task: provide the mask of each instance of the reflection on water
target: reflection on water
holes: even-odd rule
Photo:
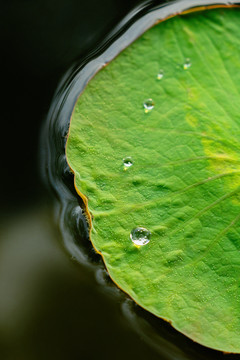
[[[139,342],[139,336],[129,327],[128,320],[122,316],[119,305],[124,299],[124,295],[113,287],[113,291],[108,293],[102,292],[103,288],[95,278],[95,273],[85,266],[73,261],[60,246],[60,235],[58,231],[53,225],[52,210],[43,206],[33,211],[24,213],[11,220],[11,229],[8,223],[3,227],[1,235],[3,240],[0,244],[0,347],[1,359],[21,360],[64,359],[108,359],[110,353],[116,359],[131,359],[136,354],[139,359],[149,356],[153,359],[159,358],[154,351],[144,343]],[[131,348],[134,343],[137,349]]]

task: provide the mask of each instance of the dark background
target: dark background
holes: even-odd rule
[[[48,111],[53,95],[62,76],[76,60],[81,62],[104,38],[119,21],[132,9],[145,1],[132,0],[33,0],[10,0],[2,3],[1,16],[1,50],[2,72],[1,80],[2,90],[2,123],[4,128],[2,133],[4,146],[2,155],[3,169],[1,192],[2,206],[4,212],[33,202],[42,196],[38,172],[38,160],[39,132],[43,121]]]
[[[124,314],[122,307],[127,297],[110,284],[108,290],[96,278],[96,271],[74,261],[64,248],[61,234],[54,218],[55,198],[50,188],[43,184],[41,173],[41,154],[40,133],[54,94],[63,75],[76,62],[81,63],[99,44],[122,18],[133,9],[144,2],[137,0],[30,0],[11,0],[2,2],[0,15],[1,29],[0,35],[1,45],[1,125],[1,197],[0,220],[1,229],[0,254],[0,360],[81,359],[85,360],[102,359],[220,359],[222,355],[207,350],[194,344],[173,330],[170,326],[139,310],[141,319],[145,319],[158,329],[174,345],[185,350],[177,356],[173,356],[164,341],[158,345],[167,350],[162,352],[148,340],[144,341],[144,335]],[[150,5],[163,3],[160,1],[145,1]]]

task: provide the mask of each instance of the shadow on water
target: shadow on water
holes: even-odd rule
[[[189,3],[193,7],[208,5],[218,5],[233,4],[233,2],[215,1],[182,1],[171,1],[157,6],[150,2],[146,2],[129,13],[84,61],[71,67],[62,80],[55,94],[42,134],[42,152],[41,157],[47,161],[41,165],[44,180],[53,190],[57,199],[55,210],[55,221],[59,224],[65,248],[76,261],[93,272],[102,292],[106,293],[120,304],[123,316],[141,339],[154,349],[161,359],[177,360],[192,359],[196,360],[207,359],[225,359],[226,355],[196,344],[175,330],[167,323],[144,310],[137,305],[114,285],[106,272],[100,255],[96,254],[89,240],[87,223],[83,213],[84,209],[83,202],[75,192],[73,175],[68,166],[65,155],[65,145],[72,111],[79,95],[93,75],[143,32],[159,20],[163,19],[173,14],[189,9]],[[228,360],[240,359],[239,355],[227,355]]]

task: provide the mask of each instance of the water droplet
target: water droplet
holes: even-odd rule
[[[157,80],[161,80],[162,79],[164,75],[164,71],[161,69],[157,75]]]
[[[135,245],[140,246],[148,244],[150,240],[151,234],[151,232],[145,228],[141,227],[137,227],[133,229],[130,234],[130,238]]]
[[[183,66],[184,70],[186,70],[191,67],[192,63],[191,65],[191,61],[190,58],[186,58],[184,63]]]
[[[150,98],[148,99],[146,99],[143,103],[144,108],[146,113],[150,111],[154,108],[154,104],[155,105],[153,100]]]
[[[125,168],[128,168],[132,166],[133,164],[133,159],[130,157],[125,157],[123,160],[123,164]]]

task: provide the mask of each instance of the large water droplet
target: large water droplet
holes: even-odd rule
[[[164,75],[164,71],[162,69],[160,70],[159,71],[157,75],[157,80],[161,80],[162,79]]]
[[[186,70],[191,67],[192,63],[191,65],[191,61],[190,58],[186,58],[184,63],[183,66],[184,70]]]
[[[133,164],[133,159],[129,156],[130,157],[125,157],[123,160],[123,164],[125,168],[128,168],[132,166]]]
[[[144,108],[146,113],[150,111],[154,108],[154,104],[155,105],[153,100],[150,98],[148,99],[146,99],[143,103]]]
[[[145,228],[141,227],[137,227],[133,229],[130,234],[130,238],[135,245],[140,246],[148,244],[150,240],[151,234],[151,232]]]

